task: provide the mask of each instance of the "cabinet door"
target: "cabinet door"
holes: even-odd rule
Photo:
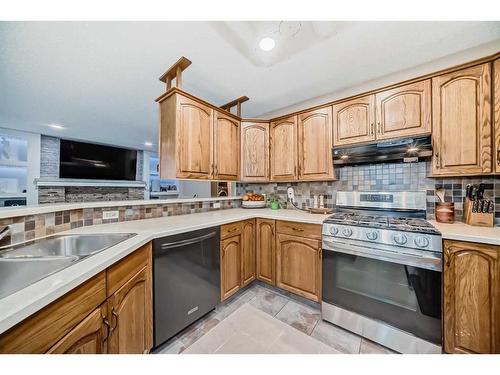
[[[500,173],[500,59],[496,59],[494,63],[494,94],[494,128],[493,126],[494,134],[494,151],[493,149],[494,156],[494,160],[496,173]]]
[[[214,130],[214,146],[214,179],[223,180],[238,180],[240,167],[240,122],[227,115],[215,111]]]
[[[242,181],[251,182],[265,182],[269,181],[269,123],[242,123],[241,128],[241,177]]]
[[[247,285],[253,281],[256,277],[256,243],[255,234],[256,224],[255,219],[243,221],[242,228],[242,250],[241,275],[242,279],[241,284],[242,287]]]
[[[111,327],[108,342],[108,351],[112,354],[137,354],[149,352],[152,346],[152,298],[151,271],[150,267],[144,267],[111,296],[108,300],[109,309],[110,311],[108,315],[111,319]]]
[[[445,351],[449,353],[500,353],[500,268],[499,263],[500,247],[490,246],[466,242],[450,241],[444,241],[444,310],[443,315]]]
[[[275,221],[266,219],[257,219],[257,269],[257,279],[275,285]]]
[[[375,99],[374,95],[367,96],[351,100],[333,105],[332,109],[333,113],[333,125],[334,145],[337,146],[375,140],[374,128],[375,116]]]
[[[240,289],[241,283],[241,234],[236,235],[225,239],[221,241],[221,249],[220,253],[221,261],[221,301],[222,301],[234,294]]]
[[[483,64],[433,78],[432,82],[433,102],[433,134],[434,156],[432,171],[433,175],[448,175],[452,176],[488,173],[492,171],[491,134],[491,119],[490,64]]]
[[[318,180],[333,179],[333,165],[331,152],[332,146],[332,118],[331,107],[327,107],[302,114],[298,116],[298,144],[299,148],[298,159],[298,176],[300,180],[310,180],[308,181]]]
[[[276,255],[276,285],[279,287],[317,302],[321,302],[321,246],[319,240],[302,237],[294,236],[278,233]]]
[[[213,132],[213,120],[212,109],[193,100],[179,96],[178,104],[177,133],[177,142],[176,146],[177,152],[177,178],[186,178],[209,179],[213,177],[213,150],[212,146]]]
[[[376,139],[385,139],[425,134],[431,133],[431,79],[414,83],[399,87],[376,94],[377,129]]]
[[[104,323],[107,319],[106,315],[107,313],[105,305],[95,310],[50,349],[47,353],[50,354],[98,354],[107,353],[105,341],[107,339],[108,331],[108,326]]]
[[[288,118],[271,123],[270,128],[270,145],[271,180],[276,181],[289,181],[297,179],[297,116],[293,116]]]

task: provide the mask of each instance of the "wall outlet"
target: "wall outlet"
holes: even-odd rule
[[[291,186],[287,188],[287,196],[290,202],[291,201],[293,204],[294,200],[294,191],[293,186],[292,188]]]
[[[117,210],[113,210],[111,211],[103,211],[103,220],[118,219],[119,217],[119,211]]]
[[[221,207],[221,206],[220,202],[214,202],[213,204],[213,208],[217,208],[217,209]]]

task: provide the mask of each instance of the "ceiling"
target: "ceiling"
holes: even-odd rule
[[[158,118],[155,100],[164,90],[164,86],[157,78],[182,55],[194,62],[183,74],[184,90],[218,105],[245,94],[251,99],[243,105],[243,116],[256,117],[316,97],[320,97],[481,45],[500,42],[500,22],[290,22],[171,22],[0,22],[0,126],[15,129],[143,149],[145,140],[156,143]],[[269,52],[260,51],[258,41],[265,35],[276,39],[276,48]],[[64,130],[54,130],[46,125],[55,123],[64,126]]]

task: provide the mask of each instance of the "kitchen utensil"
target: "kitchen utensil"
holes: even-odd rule
[[[494,213],[494,203],[493,201],[489,201],[488,212],[489,213],[491,214]]]
[[[444,202],[445,200],[445,190],[442,188],[437,188],[435,192],[440,202]]]
[[[471,188],[472,188],[471,184],[467,184],[465,192],[465,196],[470,199],[471,199],[471,195],[470,197],[471,192]]]
[[[485,186],[483,183],[480,183],[477,190],[476,197],[478,200],[482,200],[484,198],[484,194]]]

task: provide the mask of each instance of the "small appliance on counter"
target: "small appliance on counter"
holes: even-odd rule
[[[481,183],[478,185],[467,185],[466,190],[466,195],[464,207],[464,219],[465,223],[474,226],[493,227],[494,223],[494,201],[489,199],[485,199],[484,196],[485,185]]]

